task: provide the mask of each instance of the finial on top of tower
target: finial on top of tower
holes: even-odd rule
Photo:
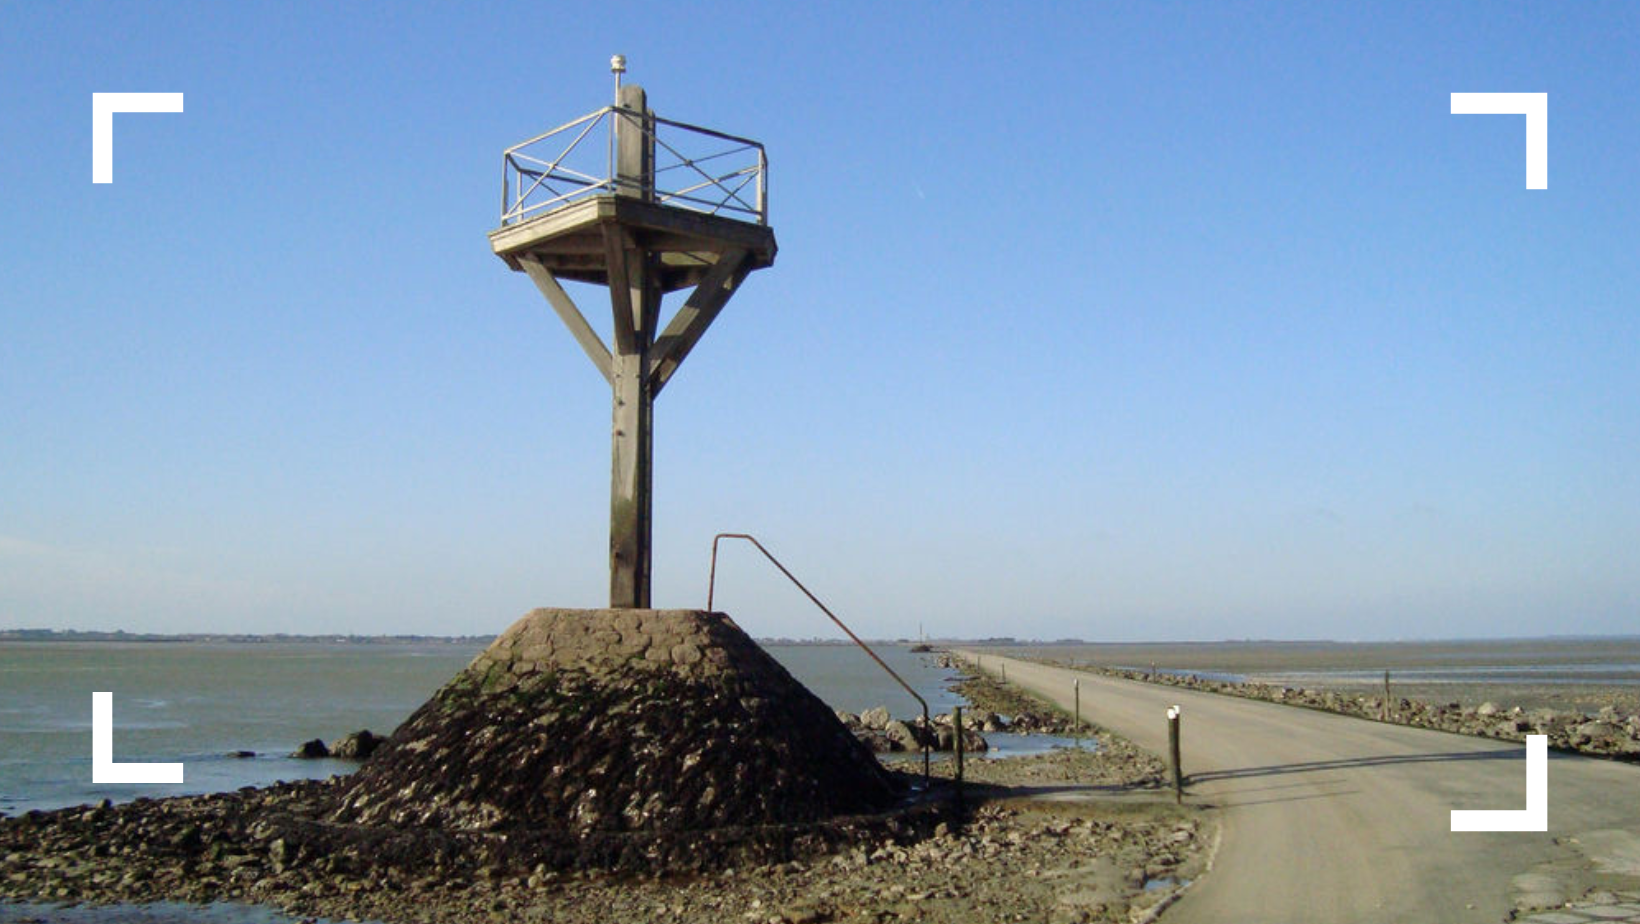
[[[611,72],[615,75],[615,105],[620,106],[620,95],[622,80],[622,76],[626,71],[626,56],[619,54],[611,56],[610,65]]]

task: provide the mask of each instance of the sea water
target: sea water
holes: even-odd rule
[[[302,742],[317,737],[330,741],[357,729],[390,730],[476,654],[476,646],[426,644],[238,643],[29,643],[0,644],[0,811],[10,813],[97,801],[220,791],[348,771],[354,764],[338,761],[300,761],[286,756]],[[91,693],[112,692],[114,759],[119,762],[183,762],[184,785],[97,785],[91,781]]]
[[[214,792],[348,772],[358,765],[346,760],[297,760],[288,756],[302,742],[318,737],[329,743],[360,728],[388,734],[480,651],[483,644],[393,641],[363,643],[270,641],[266,642],[0,642],[0,812],[11,814],[100,801]],[[921,705],[863,651],[853,645],[768,645],[768,650],[831,707],[854,712],[881,705],[901,719],[920,715]],[[91,747],[92,692],[112,692],[115,761],[184,763],[183,785],[98,785],[92,782]],[[874,650],[938,714],[966,702],[948,688],[956,673],[939,666],[935,657],[900,645],[878,645]],[[1040,750],[1054,743],[1041,737],[992,736],[995,756]]]

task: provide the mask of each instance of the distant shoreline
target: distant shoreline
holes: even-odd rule
[[[19,630],[0,630],[0,642],[107,642],[163,644],[170,643],[299,644],[398,644],[403,643],[464,645],[485,644],[493,640],[493,635],[451,636],[417,635],[370,635],[330,634],[326,635],[270,634],[186,633],[175,634],[69,630],[23,629]]]
[[[493,634],[451,636],[408,634],[400,635],[252,633],[135,633],[122,630],[107,631],[34,629],[0,629],[0,643],[110,643],[175,644],[410,644],[487,645],[496,639]],[[845,639],[795,639],[783,638],[757,638],[760,644],[778,646],[852,646],[852,642]],[[916,644],[912,639],[874,639],[867,642],[874,645]]]
[[[1068,638],[1045,641],[1009,637],[961,638],[885,638],[865,640],[871,645],[901,645],[924,644],[937,647],[1044,649],[1086,648],[1122,652],[1124,656],[1191,653],[1199,654],[1203,648],[1220,654],[1247,651],[1267,655],[1271,652],[1333,655],[1341,651],[1362,652],[1403,648],[1540,645],[1564,646],[1603,642],[1640,643],[1640,634],[1585,635],[1562,634],[1558,635],[1341,641],[1325,639],[1241,639],[1150,641],[1103,641]],[[17,642],[229,643],[233,644],[489,644],[495,635],[231,633],[148,633],[144,632],[28,628],[0,630],[0,643]],[[846,639],[820,638],[757,637],[758,644],[784,646],[826,646],[854,644]]]

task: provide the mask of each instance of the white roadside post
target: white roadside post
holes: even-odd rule
[[[1173,705],[1166,712],[1168,722],[1169,744],[1174,788],[1177,802],[1182,804],[1182,780],[1180,734],[1180,717],[1183,709],[1178,705]]]
[[[1080,709],[1080,683],[1079,679],[1073,679],[1073,692],[1074,710],[1073,727],[1076,738],[1080,740],[1081,734]]]

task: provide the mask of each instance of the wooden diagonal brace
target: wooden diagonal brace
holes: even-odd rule
[[[655,342],[648,371],[651,382],[651,394],[658,394],[686,357],[751,270],[748,251],[737,248],[723,253],[674,316]]]
[[[523,255],[518,258],[518,262],[550,303],[600,374],[613,386],[614,381],[611,366],[611,354],[599,336],[588,323],[571,298],[548,269],[533,256]]]

